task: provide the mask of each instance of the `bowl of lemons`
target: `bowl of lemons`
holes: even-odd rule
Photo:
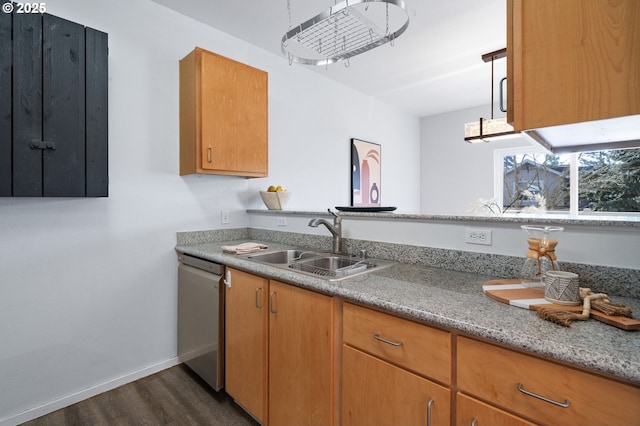
[[[279,185],[274,187],[273,185],[268,187],[267,191],[258,191],[266,207],[270,210],[283,210],[289,199],[292,193],[290,192]]]

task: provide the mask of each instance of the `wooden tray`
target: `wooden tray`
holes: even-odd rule
[[[582,305],[576,306],[571,306],[556,304],[547,301],[544,297],[544,286],[534,283],[523,284],[521,280],[508,280],[495,280],[489,281],[483,284],[483,291],[487,296],[500,302],[525,309],[536,310],[542,307],[578,313],[582,312]],[[635,319],[619,316],[611,316],[592,309],[591,312],[591,317],[597,320],[624,330],[640,330],[640,321]]]

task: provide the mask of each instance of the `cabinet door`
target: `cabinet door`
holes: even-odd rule
[[[636,0],[605,1],[595,0],[509,0],[508,7],[507,39],[508,49],[509,120],[516,130],[523,130],[623,116],[640,114],[640,31],[640,3]]]
[[[30,145],[32,140],[42,139],[42,21],[41,15],[29,14],[17,14],[13,13],[13,99],[21,102],[12,102],[13,141],[12,148],[12,167],[13,171],[12,196],[38,197],[43,195],[43,176],[42,151],[31,149]]]
[[[266,306],[268,287],[268,280],[257,276],[233,269],[227,268],[230,274],[231,286],[226,288],[225,293],[226,300],[225,323],[225,387],[228,394],[257,419],[265,425],[267,414],[266,402],[267,398],[267,310]]]
[[[282,425],[332,425],[332,360],[333,352],[332,313],[332,303],[330,297],[272,280],[270,284],[269,349],[269,424],[273,426]]]
[[[44,178],[43,196],[85,196],[86,177],[85,172],[85,34],[84,26],[46,14],[43,17],[43,90],[42,94],[43,122],[42,140],[55,143],[55,150],[49,149],[41,150],[43,164]]]
[[[244,173],[248,176],[266,176],[268,163],[268,102],[267,73],[208,51],[201,50],[200,70],[201,142],[201,168],[205,171],[215,171]]]
[[[421,377],[343,344],[342,403],[342,422],[343,426],[358,425],[421,425],[450,425],[451,405],[450,390]]]
[[[12,97],[8,95],[12,90],[12,35],[13,29],[12,14],[0,13],[0,95],[0,137],[0,197],[11,196],[12,190],[12,156],[7,154],[11,152],[12,140],[12,121],[11,117],[12,105]]]
[[[58,196],[71,197],[108,195],[107,147],[108,143],[107,72],[107,34],[48,14],[14,14],[3,14],[0,24],[0,91],[3,95],[0,105],[0,196]]]

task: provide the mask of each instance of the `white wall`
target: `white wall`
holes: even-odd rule
[[[397,189],[384,194],[384,204],[403,206],[407,210],[419,210],[419,120],[345,88],[299,66],[290,67],[285,59],[263,51],[146,0],[57,0],[46,4],[50,13],[109,33],[109,135],[110,197],[105,199],[0,199],[0,425],[21,422],[172,364],[176,353],[176,258],[174,250],[176,231],[220,228],[220,210],[230,211],[230,229],[249,225],[246,209],[261,206],[256,192],[271,183],[284,185],[294,192],[290,206],[318,210],[349,203],[349,138],[355,137],[383,144],[383,186]],[[234,177],[206,176],[178,176],[178,60],[198,45],[270,72],[270,178],[251,180]],[[401,165],[402,173],[384,173]]]
[[[490,118],[491,111],[490,104],[483,106],[454,111],[422,118],[421,123],[421,162],[422,166],[421,189],[421,213],[426,214],[467,214],[468,207],[476,198],[493,198],[494,161],[492,152],[496,149],[531,145],[525,140],[515,140],[470,144],[464,140],[464,123],[478,121],[480,117]],[[496,113],[496,118],[501,116]]]
[[[420,159],[416,154],[420,149],[420,127],[418,118],[394,109],[372,99],[359,96],[350,89],[323,78],[319,79],[312,72],[300,72],[300,66],[290,66],[278,57],[275,61],[277,71],[270,73],[270,165],[269,178],[251,180],[248,185],[249,191],[247,198],[251,208],[265,208],[258,195],[258,190],[265,190],[270,185],[281,185],[293,193],[286,208],[305,210],[325,210],[330,207],[350,205],[350,181],[351,177],[350,138],[357,138],[367,141],[381,144],[382,183],[381,200],[384,205],[396,205],[407,211],[419,211]]]

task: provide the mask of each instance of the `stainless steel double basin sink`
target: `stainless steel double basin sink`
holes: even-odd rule
[[[336,281],[350,277],[375,271],[395,264],[395,262],[386,260],[370,258],[361,258],[343,254],[328,253],[315,251],[308,251],[297,249],[289,249],[249,255],[246,257],[250,260],[297,272],[322,278],[332,281]]]

